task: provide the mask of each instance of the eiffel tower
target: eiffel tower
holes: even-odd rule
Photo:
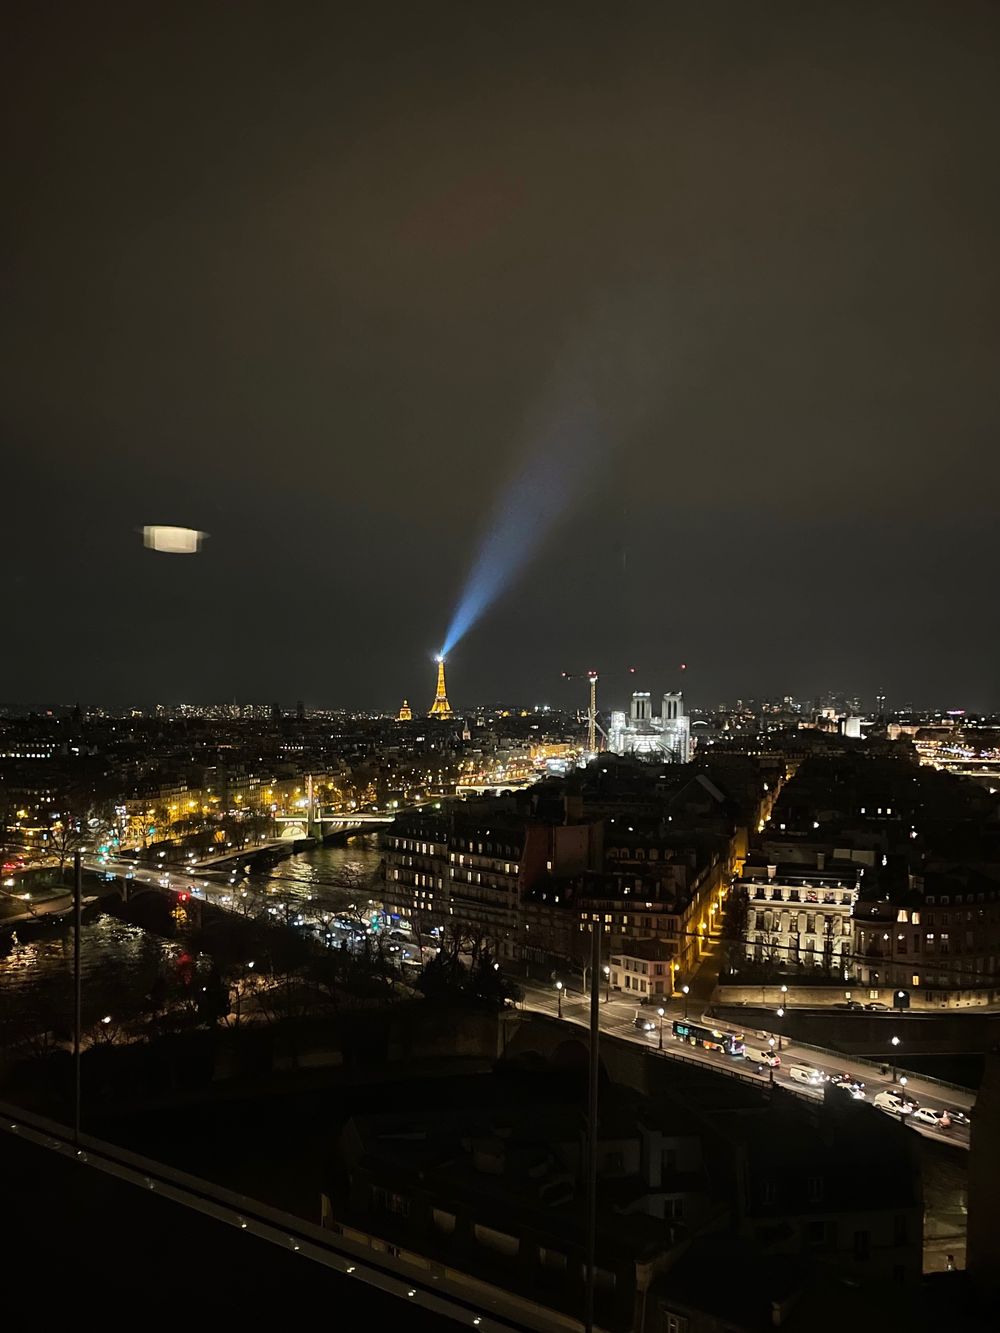
[[[448,719],[452,717],[453,713],[448,700],[446,691],[444,657],[439,654],[437,658],[438,668],[436,694],[429,712],[430,717]]]

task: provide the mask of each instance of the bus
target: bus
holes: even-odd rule
[[[744,1034],[716,1030],[685,1020],[675,1020],[672,1025],[673,1033],[678,1040],[735,1057],[743,1057],[745,1053]]]

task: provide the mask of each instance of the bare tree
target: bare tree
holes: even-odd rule
[[[82,848],[86,840],[86,819],[70,810],[66,810],[53,824],[49,831],[45,846],[50,854],[57,858],[60,878],[62,877],[67,863],[78,849]]]

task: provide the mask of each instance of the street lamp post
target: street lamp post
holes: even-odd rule
[[[776,1012],[779,1020],[783,1020],[785,1014],[785,1010],[783,1006],[780,1006]],[[779,1053],[782,1049],[782,1033],[779,1027],[778,1040],[778,1047]]]
[[[562,1020],[562,1009],[563,983],[557,980],[556,985],[558,1005],[558,1018]]]
[[[690,988],[688,984],[684,984],[681,988],[682,993],[684,997],[684,1018],[688,1018],[688,999]]]
[[[769,1084],[773,1086],[774,1080],[774,1068],[773,1061],[769,1063]],[[775,1037],[768,1037],[768,1046],[771,1054],[773,1057],[775,1045]]]
[[[896,1056],[898,1048],[900,1044],[900,1039],[897,1035],[893,1035],[890,1040],[890,1043],[893,1048],[892,1073],[892,1082],[896,1083]]]
[[[603,970],[605,981],[605,1002],[610,1001],[610,972],[611,970],[609,965],[604,965]]]
[[[660,1006],[657,1011],[659,1018],[658,1048],[661,1052],[663,1048],[663,1021],[665,1010]]]

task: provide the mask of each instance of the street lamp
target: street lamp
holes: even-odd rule
[[[681,988],[682,993],[684,997],[684,1018],[686,1019],[688,1015],[688,997],[690,988],[688,984],[684,984]]]
[[[890,1040],[890,1043],[893,1048],[892,1081],[896,1082],[896,1070],[895,1059],[898,1048],[900,1044],[900,1039],[897,1035],[893,1035]]]
[[[773,1061],[769,1063],[769,1083],[773,1086],[774,1078],[774,1068]],[[768,1045],[770,1053],[773,1057],[775,1045],[775,1039],[773,1036],[768,1038]]]
[[[560,980],[555,983],[557,992],[558,1008],[558,1018],[562,1020],[562,1006],[563,984]]]
[[[776,1012],[778,1019],[783,1020],[785,1014],[785,1010],[783,1006],[779,1006]],[[782,1034],[779,1028],[778,1041],[778,1047],[779,1053],[782,1049]]]
[[[608,1002],[610,998],[610,972],[611,970],[609,965],[604,965],[603,970],[605,981],[606,992],[605,997],[606,1002]]]
[[[661,1052],[663,1048],[663,1020],[665,1011],[663,1007],[659,1007],[657,1011],[659,1018],[658,1048]]]

